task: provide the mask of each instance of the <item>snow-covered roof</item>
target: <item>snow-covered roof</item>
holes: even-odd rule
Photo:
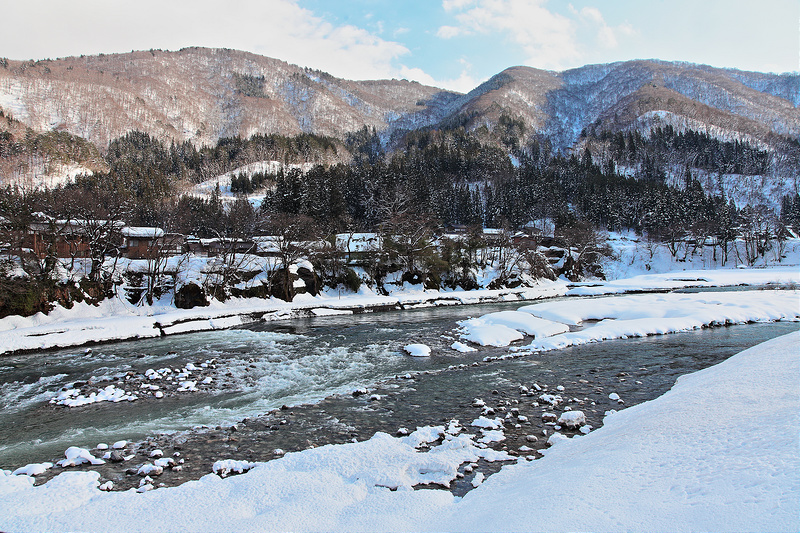
[[[133,238],[138,238],[142,239],[147,238],[158,238],[163,237],[165,233],[163,229],[156,227],[135,227],[125,226],[120,231],[124,237]]]

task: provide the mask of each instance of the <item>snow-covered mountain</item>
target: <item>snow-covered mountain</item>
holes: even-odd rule
[[[570,147],[586,127],[620,130],[670,124],[680,130],[687,128],[703,131],[723,140],[746,140],[759,144],[767,142],[772,133],[796,138],[800,135],[800,76],[796,74],[773,75],[714,68],[700,65],[654,61],[631,61],[611,64],[592,65],[559,73],[523,67],[515,67],[505,70],[471,92],[468,100],[458,112],[469,119],[470,124],[493,123],[502,112],[523,118],[532,132],[549,139],[555,147]]]
[[[295,135],[303,132],[339,136],[366,126],[384,130],[394,125],[413,128],[436,122],[449,110],[448,103],[459,95],[413,82],[394,80],[356,82],[335,78],[325,73],[306,69],[277,60],[235,50],[191,48],[175,52],[151,51],[28,62],[0,61],[0,108],[35,130],[65,130],[105,147],[109,141],[133,130],[143,131],[163,140],[191,141],[198,145],[215,144],[219,138],[234,136],[248,137],[256,133],[275,133]]]
[[[501,72],[466,95],[399,80],[351,81],[250,53],[224,49],[189,48],[172,53],[158,50],[38,61],[0,61],[0,108],[35,131],[62,130],[87,139],[104,149],[109,141],[132,130],[144,131],[163,140],[190,141],[198,145],[214,144],[220,137],[272,133],[294,135],[303,132],[341,137],[364,127],[375,128],[387,138],[392,132],[441,124],[459,124],[471,128],[494,125],[503,113],[524,120],[527,135],[541,135],[560,148],[571,147],[584,129],[593,125],[612,129],[647,128],[657,123],[702,130],[720,138],[745,140],[766,145],[774,134],[800,138],[800,74],[764,74],[661,61],[634,61],[588,66],[559,73],[517,66]]]

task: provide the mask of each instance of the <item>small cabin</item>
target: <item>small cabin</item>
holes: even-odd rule
[[[125,226],[120,231],[123,238],[122,254],[129,259],[149,259],[159,256],[169,256],[180,255],[184,250],[185,237],[181,234],[175,233],[166,233],[163,229],[156,227],[135,227]]]

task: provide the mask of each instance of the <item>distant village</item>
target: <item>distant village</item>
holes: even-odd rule
[[[113,241],[115,250],[109,254],[133,260],[152,259],[157,256],[172,256],[191,254],[202,257],[215,257],[225,253],[249,254],[262,257],[280,257],[280,252],[275,241],[281,237],[269,236],[257,236],[246,238],[232,238],[228,237],[206,238],[167,232],[158,227],[128,226],[119,221],[92,220],[88,221],[59,220],[40,213],[28,229],[21,234],[17,245],[41,259],[51,256],[61,259],[88,258],[92,256],[91,236],[99,227]],[[382,244],[380,235],[376,233],[343,233],[336,236],[335,245],[331,242],[324,240],[303,244],[309,249],[334,248],[353,259],[381,250]],[[531,226],[510,234],[501,229],[484,228],[480,231],[487,246],[500,245],[501,239],[516,246],[533,244],[549,247],[555,246],[555,238],[544,234],[540,229]],[[456,237],[467,235],[471,229],[463,225],[448,227],[445,236]],[[0,253],[14,255],[11,243],[0,243]],[[553,258],[563,257],[563,252],[550,253]]]

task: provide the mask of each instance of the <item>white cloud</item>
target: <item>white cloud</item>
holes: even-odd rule
[[[475,34],[495,34],[506,39],[519,46],[527,57],[526,64],[537,67],[558,69],[574,63],[580,55],[575,38],[575,23],[570,19],[549,10],[544,6],[547,0],[443,0],[443,8],[455,16],[458,26],[443,26],[439,28],[438,36],[444,38]]]
[[[417,68],[411,68],[403,66],[401,70],[402,77],[406,79],[416,81],[422,84],[449,90],[463,93],[467,93],[476,87],[486,79],[475,78],[470,72],[470,68],[467,64],[457,78],[447,79],[436,79],[421,69]]]
[[[475,0],[443,0],[442,4],[445,11],[460,10],[472,5],[476,3]]]
[[[352,25],[335,26],[299,6],[296,0],[230,0],[222,5],[216,0],[139,0],[135,3],[121,0],[75,0],[68,2],[48,0],[27,0],[4,5],[4,28],[0,35],[0,53],[14,59],[35,59],[85,54],[125,52],[135,49],[159,48],[173,50],[188,46],[223,47],[245,50],[324,70],[338,76],[354,79],[383,78],[399,75],[398,59],[410,52],[401,43],[385,40],[366,30]]]
[[[444,39],[448,39],[453,38],[464,33],[464,29],[453,26],[449,26],[445,25],[438,28],[436,33],[437,37]]]
[[[582,22],[596,32],[596,40],[599,45],[610,50],[619,46],[618,36],[630,36],[636,33],[630,24],[624,23],[614,27],[609,26],[606,22],[600,10],[594,7],[585,7],[578,11],[570,4],[570,10],[573,14],[577,15]]]

